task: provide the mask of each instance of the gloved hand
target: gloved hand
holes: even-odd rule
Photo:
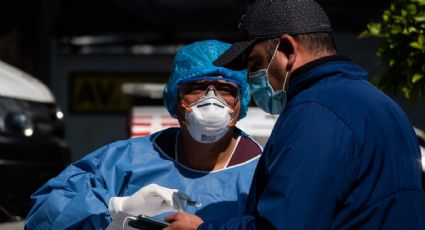
[[[171,189],[154,184],[149,184],[130,196],[118,197],[112,197],[109,201],[109,211],[113,219],[119,211],[122,211],[134,215],[142,215],[154,216],[161,213],[168,211],[184,211],[186,205],[186,201],[190,200],[189,196],[181,192],[176,189]]]

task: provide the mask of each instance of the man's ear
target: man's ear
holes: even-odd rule
[[[297,56],[297,52],[298,44],[293,37],[287,34],[284,34],[280,39],[280,43],[279,50],[286,56],[287,60],[287,69],[289,70],[295,62],[296,56]]]

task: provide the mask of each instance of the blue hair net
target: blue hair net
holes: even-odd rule
[[[239,85],[241,92],[240,98],[241,106],[239,119],[243,118],[246,114],[250,97],[249,86],[246,80],[247,74],[245,70],[239,71],[232,70],[222,67],[213,66],[212,62],[226,50],[231,46],[229,44],[215,40],[206,40],[204,41],[196,42],[183,47],[177,52],[172,65],[172,70],[170,78],[163,92],[163,100],[171,116],[176,118],[176,114],[175,109],[177,101],[177,96],[179,84],[182,80],[187,81],[190,79],[194,80],[208,76],[217,76],[221,75],[225,79],[229,79]]]

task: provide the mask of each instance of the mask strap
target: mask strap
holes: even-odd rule
[[[268,70],[271,64],[274,59],[277,52],[278,48],[280,44],[280,39],[275,49],[272,57],[266,69]]]
[[[286,82],[289,74],[289,71],[286,71],[285,78],[284,77],[283,89],[282,87],[283,91],[286,91],[285,86],[286,86]]]

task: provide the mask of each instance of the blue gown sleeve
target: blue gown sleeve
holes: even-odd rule
[[[99,160],[105,152],[107,148],[102,148],[79,161],[70,165],[61,173],[56,177],[50,180],[39,189],[32,195],[33,206],[25,221],[25,229],[104,229],[112,221],[108,209],[108,202],[112,195],[108,191],[107,186],[99,168],[101,160]]]
[[[247,210],[247,215],[220,222],[206,222],[199,227],[202,229],[330,229],[332,222],[332,218],[338,206],[338,202],[346,193],[350,183],[354,179],[355,163],[356,159],[354,155],[356,144],[350,130],[339,117],[327,108],[316,103],[308,103],[292,108],[289,114],[284,116],[277,122],[257,168],[250,194]]]

